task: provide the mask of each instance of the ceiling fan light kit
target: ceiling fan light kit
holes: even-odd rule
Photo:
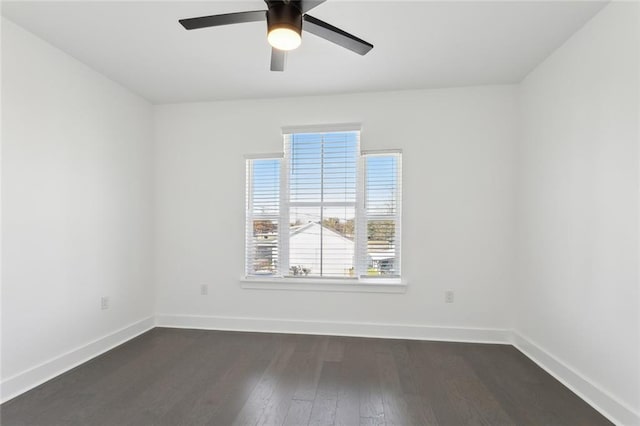
[[[250,11],[183,19],[179,20],[180,24],[187,30],[249,22],[267,21],[267,40],[272,47],[271,66],[271,71],[283,71],[287,51],[295,49],[300,46],[302,41],[301,34],[303,30],[350,50],[361,55],[365,55],[373,48],[372,44],[327,23],[305,13],[326,0],[265,0],[268,10],[264,11]]]
[[[268,41],[271,46],[275,48],[280,50],[287,51],[293,50],[300,46],[301,42],[301,35],[297,32],[288,28],[276,28],[268,32]]]
[[[268,33],[267,38],[270,45],[277,49],[287,51],[292,50],[300,46],[301,42],[302,22],[302,11],[292,3],[278,3],[270,6],[266,14]]]

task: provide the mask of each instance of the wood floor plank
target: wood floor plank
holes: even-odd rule
[[[415,373],[414,369],[412,367],[408,349],[408,342],[404,340],[396,340],[391,343],[391,353],[395,362],[402,391],[407,394],[414,395],[418,394],[418,388],[414,377]]]
[[[283,426],[293,426],[308,425],[313,405],[313,401],[303,400],[298,400],[294,399],[292,401]]]
[[[329,337],[327,348],[323,360],[326,361],[338,362],[342,361],[344,352],[344,347],[345,343],[343,338],[333,336]]]
[[[272,361],[265,371],[262,377],[245,403],[237,418],[233,422],[234,425],[256,425],[268,407],[269,402],[281,377],[280,376],[287,367],[290,359],[295,349],[295,344],[287,341],[282,344],[279,352],[275,355]]]
[[[324,362],[322,368],[322,372],[313,404],[311,415],[308,424],[316,426],[325,425],[331,425],[335,424],[335,418],[337,406],[338,390],[339,383],[338,380],[340,369],[339,363],[331,362]]]
[[[408,409],[412,425],[436,426],[439,424],[430,402],[426,403],[418,394],[406,394],[404,396]]]
[[[360,384],[360,416],[362,417],[376,419],[380,420],[380,424],[384,424],[384,420],[385,416],[381,390],[379,384],[375,378],[375,372],[371,371],[365,374],[370,375]]]
[[[232,424],[269,365],[269,361],[260,357],[255,358],[250,354],[244,353],[227,373],[217,382],[211,383],[210,387],[202,395],[198,411],[204,413],[200,417],[207,420],[201,424],[214,424],[227,425]],[[174,417],[184,416],[184,412],[176,411]]]
[[[518,424],[527,425],[549,424],[553,423],[557,425],[571,425],[578,424],[586,426],[596,424],[602,424],[602,416],[584,403],[579,397],[571,392],[566,392],[566,388],[554,378],[544,371],[540,371],[539,367],[532,361],[524,357],[514,347],[491,345],[494,347],[480,348],[474,347],[464,353],[465,357],[476,373],[497,398],[502,406]]]
[[[358,373],[356,369],[357,361],[354,357],[344,356],[346,343],[343,339],[341,342],[338,382],[337,402],[336,407],[335,426],[349,426],[359,424],[360,418],[360,398],[359,391],[355,384],[358,380]]]
[[[132,340],[121,346],[77,367],[65,374],[57,377],[35,388],[28,393],[29,398],[18,397],[0,407],[5,417],[14,416],[24,422],[23,424],[36,425],[45,420],[61,406],[63,411],[73,412],[73,404],[81,406],[74,414],[82,416],[83,406],[90,410],[93,399],[91,392],[86,390],[104,377],[106,372],[116,371],[120,368],[142,356],[151,348],[156,347],[158,333],[152,330]]]
[[[410,423],[417,425],[437,425],[438,423],[430,401],[423,400],[420,395],[419,389],[416,378],[416,370],[412,364],[409,354],[409,346],[410,342],[402,340],[394,340],[391,345],[391,352],[396,368],[399,384],[405,401],[410,419]]]
[[[313,336],[315,339],[311,347],[304,360],[306,367],[299,372],[298,379],[298,383],[293,398],[301,400],[313,401],[315,398],[325,356],[329,342],[329,336]]]
[[[211,384],[220,381],[238,359],[238,355],[229,344],[224,335],[214,336],[217,344],[213,344],[209,339],[203,338],[198,344],[199,350],[195,350],[185,356],[180,363],[166,370],[162,378],[151,385],[130,402],[140,407],[153,407],[153,418],[147,415],[142,417],[127,415],[116,419],[119,424],[178,424],[183,420],[193,423],[203,423],[209,416],[212,406],[206,406],[207,410],[203,410],[202,397]]]
[[[185,333],[176,335],[168,339],[160,339],[155,351],[144,351],[138,356],[127,361],[113,371],[104,373],[99,379],[85,387],[80,394],[74,392],[70,389],[68,393],[69,397],[68,401],[58,395],[59,404],[46,410],[35,420],[33,424],[48,424],[51,417],[58,418],[61,424],[99,424],[116,410],[126,409],[129,405],[129,399],[163,376],[157,374],[172,365],[188,353],[202,333]],[[78,409],[78,404],[82,404],[82,408]]]
[[[443,390],[443,378],[446,379],[446,372],[439,371],[432,363],[428,355],[431,350],[439,345],[437,342],[422,342],[416,341],[407,343],[409,356],[419,394],[419,398],[425,406],[431,407],[437,424],[444,425],[462,425],[464,422],[454,403]]]
[[[600,414],[512,346],[339,337],[169,329],[156,328],[0,406],[2,426],[189,425],[357,425],[511,425],[598,426],[611,424]]]
[[[308,354],[305,352],[294,351],[286,367],[282,372],[280,379],[275,386],[269,401],[256,425],[280,425],[284,423],[294,398],[295,393],[299,383],[299,377],[308,367]]]
[[[405,398],[400,381],[397,367],[393,355],[386,353],[377,353],[376,358],[380,380],[385,420],[385,424],[389,426],[394,425],[414,425],[412,418],[418,417],[412,414]]]
[[[267,360],[255,360],[249,355],[243,354],[236,357],[232,364],[221,376],[215,379],[210,375],[204,375],[196,392],[191,392],[189,397],[183,397],[166,412],[162,418],[162,422],[166,424],[208,424],[221,417],[226,417],[230,424],[241,408],[236,402],[238,398],[244,402],[248,393],[257,385],[257,380],[267,367]]]
[[[104,412],[114,412],[111,416],[117,424],[155,424],[168,421],[167,413],[171,411],[174,406],[179,406],[180,412],[192,415],[190,409],[194,400],[206,385],[208,381],[216,381],[222,376],[236,356],[229,348],[225,341],[225,334],[211,335],[203,334],[191,347],[189,352],[182,355],[179,363],[174,363],[159,371],[149,380],[134,387],[109,404],[105,404],[100,412],[96,413],[89,423],[95,423],[105,417]],[[145,409],[133,414],[124,408],[132,405]]]
[[[427,355],[435,369],[439,372],[442,388],[458,412],[464,424],[487,425],[511,425],[515,423],[502,408],[496,398],[486,387],[463,357],[452,350],[458,350],[459,346],[443,344],[436,348],[432,348]],[[447,372],[445,377],[442,372]]]
[[[379,343],[371,339],[359,339],[349,343],[345,349],[345,357],[348,357],[355,374],[353,384],[358,391],[359,397],[360,415],[361,421],[377,424],[384,424],[384,409],[380,384],[375,357],[376,351],[379,347]]]

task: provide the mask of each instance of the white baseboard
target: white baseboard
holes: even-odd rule
[[[425,326],[416,325],[348,322],[313,321],[299,320],[159,314],[137,322],[7,379],[0,383],[0,401],[5,402],[97,356],[155,327],[183,328],[217,330],[347,336],[478,343],[505,344],[512,344],[525,355],[583,399],[615,424],[627,426],[640,425],[640,414],[601,388],[547,351],[518,332],[504,329]]]
[[[178,315],[161,314],[156,316],[156,326],[161,327],[218,330],[254,332],[262,332],[365,337],[444,341],[502,344],[510,344],[510,331],[505,329],[446,327],[394,324],[347,322],[313,321],[300,320],[255,318]]]
[[[512,331],[512,342],[515,347],[593,407],[615,424],[622,426],[640,425],[640,414],[624,403],[595,384],[582,374],[576,371],[531,340],[516,331]]]
[[[154,317],[149,317],[86,344],[18,374],[3,380],[0,384],[0,401],[5,402],[91,359],[155,327]]]

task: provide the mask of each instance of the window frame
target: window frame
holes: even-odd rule
[[[269,161],[280,161],[279,167],[280,171],[280,179],[282,179],[282,171],[283,153],[275,153],[277,154],[245,155],[245,222],[244,273],[245,277],[253,277],[258,275],[252,275],[250,269],[251,265],[249,261],[250,255],[248,248],[253,246],[254,242],[250,235],[253,231],[253,222],[256,220],[276,220],[278,223],[278,270],[280,267],[281,262],[280,243],[281,235],[280,228],[283,216],[281,209],[283,206],[279,205],[277,217],[273,215],[255,214],[253,207],[253,180],[254,170],[253,165],[248,167],[249,162],[264,160]],[[282,182],[279,182],[279,187],[280,197],[282,197]],[[251,231],[248,229],[251,225]]]
[[[248,228],[250,219],[256,219],[250,212],[252,168],[248,160],[280,160],[280,167],[278,237],[278,261],[277,274],[267,275],[250,275],[249,254],[249,243],[245,240],[245,272],[240,280],[242,288],[257,289],[355,292],[400,293],[406,292],[407,282],[402,278],[401,259],[402,185],[402,151],[398,149],[362,150],[361,141],[361,124],[347,123],[343,124],[283,127],[282,132],[284,152],[275,154],[245,155],[246,170],[245,197],[245,238],[249,236]],[[355,213],[354,264],[355,277],[334,277],[318,276],[302,277],[289,275],[289,233],[282,230],[289,230],[290,212],[289,165],[290,159],[287,154],[291,147],[287,136],[299,133],[340,133],[343,132],[358,132],[356,152],[356,199],[353,205]],[[367,157],[395,155],[397,159],[396,181],[397,185],[395,223],[395,245],[398,274],[387,276],[367,276],[367,263],[361,259],[366,259],[368,247],[366,201],[367,190],[366,183]],[[322,201],[317,205],[322,207]]]
[[[323,228],[325,209],[339,207],[352,208],[354,213],[353,218],[356,224],[359,216],[358,203],[360,196],[360,184],[358,180],[360,175],[360,160],[361,156],[360,143],[360,130],[336,130],[310,131],[306,127],[305,130],[289,133],[283,133],[285,150],[281,166],[282,175],[281,179],[281,201],[282,229],[288,229],[291,221],[291,210],[297,208],[318,208],[320,223]],[[294,152],[292,147],[295,142],[295,135],[319,134],[320,151],[320,175],[323,176],[323,166],[328,160],[324,157],[325,149],[325,135],[333,134],[356,133],[357,131],[354,162],[356,177],[354,184],[354,201],[328,201],[324,199],[325,194],[323,188],[323,178],[320,177],[319,201],[291,201],[292,186],[289,180],[291,168],[291,164],[294,160]],[[315,275],[308,277],[299,277],[303,279],[311,279],[326,280],[337,279],[347,281],[352,281],[358,278],[357,272],[358,250],[356,238],[353,242],[353,260],[352,267],[355,273],[352,277],[324,275],[322,267],[325,258],[323,246],[320,246],[320,275]],[[289,261],[290,249],[288,235],[283,231],[283,249],[286,253],[287,259],[282,263],[281,276],[288,279],[297,277],[290,274],[288,268],[292,266]]]
[[[402,151],[398,149],[385,149],[381,150],[373,150],[361,151],[359,159],[360,163],[359,177],[361,184],[358,202],[362,203],[359,216],[356,216],[356,238],[362,238],[361,242],[355,246],[360,251],[358,255],[360,259],[366,258],[368,251],[367,229],[369,220],[393,220],[395,224],[394,235],[394,246],[396,261],[396,266],[397,274],[372,278],[368,276],[366,268],[363,261],[357,261],[360,267],[365,266],[365,270],[357,277],[379,280],[384,279],[402,278],[402,253],[401,249],[402,237],[402,164]],[[395,156],[397,164],[396,167],[396,174],[395,213],[386,215],[368,215],[367,210],[367,158],[389,156]]]

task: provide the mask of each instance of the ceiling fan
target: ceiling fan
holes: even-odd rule
[[[189,30],[240,23],[267,21],[267,40],[272,47],[271,60],[271,71],[284,71],[286,52],[300,46],[302,30],[306,31],[359,54],[364,55],[372,49],[373,45],[359,38],[306,13],[313,8],[324,2],[326,0],[265,0],[268,10],[264,10],[240,12],[184,19],[178,21],[185,29]]]

